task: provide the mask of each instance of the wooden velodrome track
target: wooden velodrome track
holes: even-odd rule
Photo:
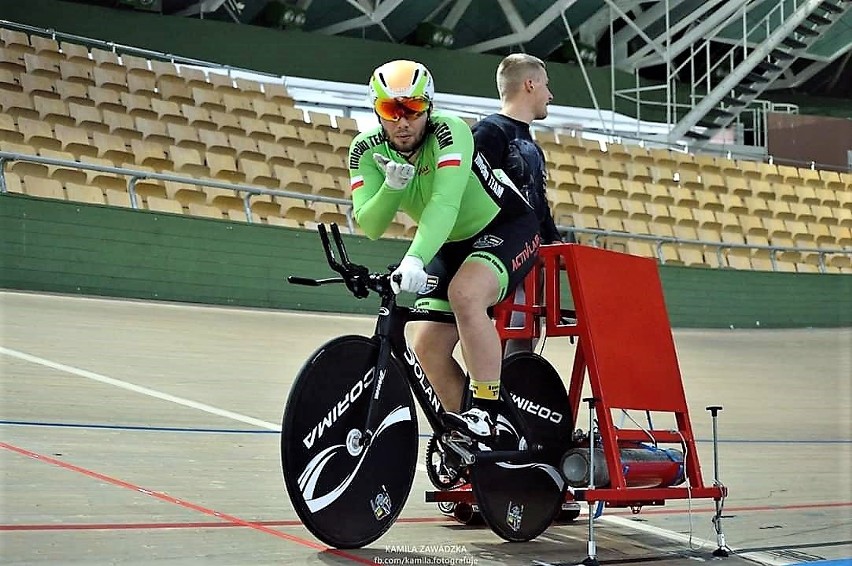
[[[465,527],[441,515],[433,505],[422,502],[429,481],[421,470],[400,521],[370,547],[351,551],[330,550],[315,540],[295,517],[281,479],[277,430],[291,382],[307,355],[327,339],[345,333],[371,333],[371,318],[0,292],[0,381],[2,385],[0,559],[2,564],[478,564],[576,564],[586,557],[586,520],[555,525],[532,543],[507,544],[485,527]],[[712,482],[711,420],[703,407],[714,403],[725,406],[719,421],[722,482],[730,489],[723,516],[727,542],[737,553],[720,563],[792,564],[823,559],[848,564],[852,553],[852,329],[678,331],[674,333],[706,483]],[[711,560],[716,545],[711,523],[712,501],[698,500],[644,508],[640,514],[608,509],[597,522],[598,552],[602,564],[690,564]],[[569,375],[573,348],[564,338],[548,341],[544,353],[564,376]]]

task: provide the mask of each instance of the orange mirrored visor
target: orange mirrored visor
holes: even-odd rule
[[[427,99],[415,97],[411,98],[403,97],[383,100],[377,100],[375,106],[376,113],[382,118],[386,120],[395,122],[404,117],[409,120],[418,118],[429,109],[430,104]]]

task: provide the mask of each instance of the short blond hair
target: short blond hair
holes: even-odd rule
[[[535,73],[546,71],[545,63],[540,58],[524,53],[515,53],[509,55],[502,60],[498,67],[496,74],[496,80],[498,92],[501,100],[505,100],[513,95],[518,90],[525,80],[529,79]]]

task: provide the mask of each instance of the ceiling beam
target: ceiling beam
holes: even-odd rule
[[[608,29],[610,21],[610,10],[608,6],[603,5],[596,13],[581,24],[578,29],[579,38],[582,43],[589,45],[595,45]],[[625,12],[630,12],[639,6],[643,0],[627,0],[620,3]]]
[[[176,16],[189,16],[214,12],[225,3],[225,0],[204,0],[200,2],[189,6],[180,11],[175,13]]]
[[[658,20],[665,17],[666,9],[666,2],[663,0],[658,0],[655,4],[646,10],[638,14],[633,20],[638,28],[645,29]],[[614,34],[614,42],[627,42],[638,35],[635,28],[625,27]],[[613,2],[608,2],[611,6],[615,6],[617,10],[621,10],[626,14],[629,10]],[[682,0],[672,0],[673,5],[680,2]]]
[[[368,0],[346,0],[347,3],[354,7],[363,14],[369,16],[373,11],[373,7],[369,4]]]
[[[448,13],[443,22],[443,27],[450,29],[455,29],[465,12],[471,4],[471,0],[457,0]]]
[[[629,28],[632,28],[636,35],[643,39],[651,48],[665,58],[665,52],[664,48],[646,34],[639,26],[640,18],[648,12],[643,13],[635,22],[620,8],[616,4],[613,0],[605,0],[605,1],[619,17],[623,19]],[[619,34],[615,34],[617,39]]]
[[[332,35],[355,29],[367,27],[380,23],[404,1],[402,0],[387,0],[376,6],[375,10],[362,16],[339,22],[317,30],[315,32]],[[352,4],[356,0],[347,0]]]
[[[511,0],[498,0],[498,3],[511,29],[516,33],[522,33],[527,27]]]
[[[500,37],[495,38],[466,47],[465,50],[477,53],[481,53],[507,46],[525,43],[536,37],[542,30],[555,20],[560,17],[561,12],[574,4],[578,0],[557,0],[521,31]]]

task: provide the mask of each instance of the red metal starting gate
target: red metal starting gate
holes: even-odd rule
[[[716,528],[719,547],[714,555],[727,555],[720,522],[720,503],[727,494],[726,488],[717,481],[709,486],[704,484],[658,270],[654,260],[577,244],[554,244],[540,247],[540,268],[532,270],[524,283],[525,303],[517,304],[510,298],[495,307],[495,321],[502,340],[565,336],[577,338],[576,350],[568,392],[575,429],[585,378],[587,374],[592,397],[586,400],[597,422],[598,438],[589,431],[595,447],[603,453],[609,478],[607,487],[595,487],[593,482],[566,495],[566,500],[601,502],[610,507],[640,507],[644,505],[663,505],[667,499],[714,499],[717,507]],[[635,487],[626,479],[621,450],[647,442],[680,445],[683,450],[684,486]],[[612,411],[622,409],[672,414],[677,427],[660,430],[615,426]],[[566,321],[562,300],[563,273],[567,275],[575,318]],[[441,501],[473,502],[471,491],[440,492]],[[589,517],[589,561],[595,562],[592,521]],[[524,324],[509,324],[514,311],[523,313]],[[708,407],[715,419],[717,413],[720,407]]]

